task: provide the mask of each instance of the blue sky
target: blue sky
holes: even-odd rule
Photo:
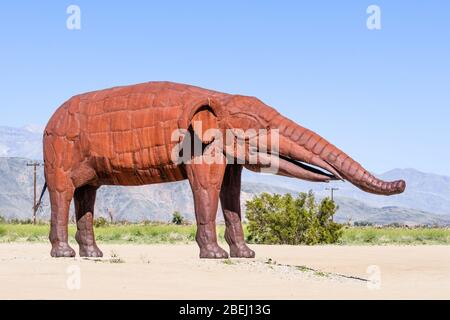
[[[188,83],[222,91],[256,96],[299,123],[317,132],[347,152],[371,171],[383,172],[393,168],[411,167],[424,171],[450,175],[450,1],[311,1],[307,4],[296,1],[192,1],[74,1],[12,1],[0,4],[0,125],[20,127],[29,124],[44,125],[57,107],[74,94],[113,86],[156,80],[166,80]],[[67,30],[66,25],[66,9],[71,3],[81,7],[81,30]],[[367,8],[371,3],[381,7],[381,30],[366,29]]]

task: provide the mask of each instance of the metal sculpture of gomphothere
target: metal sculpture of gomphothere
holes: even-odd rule
[[[200,248],[200,258],[228,258],[228,253],[218,245],[215,225],[219,199],[222,205],[226,226],[225,239],[229,245],[231,257],[251,258],[256,255],[245,243],[241,222],[240,195],[242,167],[255,171],[261,171],[276,163],[276,174],[312,181],[325,182],[338,179],[347,180],[364,191],[382,195],[402,194],[406,186],[404,181],[384,182],[375,177],[342,151],[315,133],[282,116],[275,110],[254,97],[227,94],[188,85],[166,82],[150,82],[142,84],[113,88],[74,96],[57,110],[45,128],[44,141],[45,175],[51,202],[51,224],[50,241],[52,245],[51,253],[53,257],[75,257],[75,251],[68,245],[68,221],[70,204],[74,199],[77,224],[76,240],[79,244],[80,256],[99,257],[103,255],[96,244],[93,228],[94,207],[97,189],[103,185],[135,186],[183,180],[188,178],[193,194],[197,227],[196,240]]]

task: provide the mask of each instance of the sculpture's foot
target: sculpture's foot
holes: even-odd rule
[[[255,258],[255,252],[248,247],[245,242],[244,232],[243,231],[240,214],[233,211],[228,210],[224,210],[224,215],[226,222],[225,239],[229,245],[230,249],[230,256],[234,258]]]
[[[244,242],[243,244],[237,245],[231,245],[230,248],[230,256],[233,258],[255,258],[255,252],[248,247]]]
[[[98,247],[95,242],[93,232],[87,236],[86,235],[82,236],[83,232],[77,231],[75,238],[79,245],[79,251],[80,257],[103,257],[103,253],[102,252]]]
[[[200,248],[200,258],[205,259],[227,259],[229,256],[227,252],[219,246],[216,244],[212,245],[208,245],[202,246]]]
[[[79,251],[80,257],[97,257],[95,258],[103,257],[103,252],[98,248],[96,244],[92,245],[79,245]]]
[[[52,245],[51,254],[51,256],[55,258],[64,257],[75,257],[76,253],[75,253],[74,249],[71,248],[68,243],[60,242],[59,243]]]
[[[199,224],[197,227],[197,231],[196,240],[198,245],[200,249],[200,258],[207,259],[226,259],[229,257],[228,253],[217,244],[216,229],[215,222],[211,222],[206,224]]]

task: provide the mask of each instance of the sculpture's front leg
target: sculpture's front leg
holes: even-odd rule
[[[200,248],[200,258],[208,258],[213,259],[228,258],[228,253],[218,245],[217,241],[216,226],[216,217],[218,208],[219,196],[224,173],[226,166],[226,161],[223,156],[223,163],[218,163],[208,164],[204,161],[200,164],[186,164],[186,171],[193,193],[194,203],[197,225],[197,231],[196,240]]]

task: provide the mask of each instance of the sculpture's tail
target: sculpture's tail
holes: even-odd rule
[[[45,182],[40,196],[39,200],[34,208],[36,212],[41,208],[43,198],[47,189],[47,182]]]

